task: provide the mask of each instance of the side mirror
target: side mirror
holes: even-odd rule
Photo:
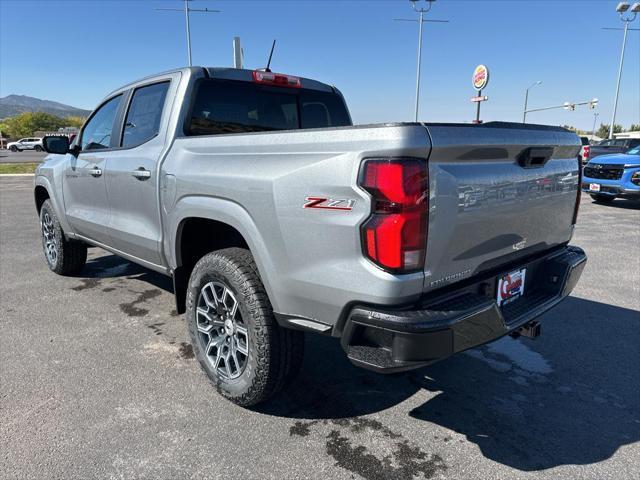
[[[69,151],[70,142],[67,136],[48,136],[43,138],[43,146],[44,150],[48,153],[59,154],[67,154]]]

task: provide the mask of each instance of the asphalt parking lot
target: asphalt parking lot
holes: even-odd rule
[[[418,478],[487,479],[607,479],[640,478],[640,205],[618,200],[611,205],[595,205],[585,194],[573,244],[583,246],[590,258],[580,283],[571,297],[543,317],[543,335],[535,340],[506,338],[415,372],[383,377],[351,366],[335,340],[309,335],[302,373],[290,390],[268,405],[252,411],[241,409],[217,396],[193,358],[182,317],[175,315],[170,280],[95,248],[81,277],[63,278],[49,272],[42,257],[38,223],[32,203],[32,178],[6,176],[0,179],[0,477],[5,478],[336,478],[395,479]]]
[[[12,152],[8,150],[0,150],[0,163],[37,163],[41,162],[46,157],[47,153],[45,152],[37,152],[32,150],[19,152]]]

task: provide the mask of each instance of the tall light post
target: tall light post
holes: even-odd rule
[[[185,16],[186,28],[187,45],[188,65],[190,68],[192,65],[191,40],[190,31],[190,12],[209,13],[220,13],[220,10],[200,9],[193,9],[188,6],[188,3],[193,0],[183,0],[184,4],[184,9],[170,8],[156,8],[156,10],[171,11],[176,11],[180,12],[184,11]]]
[[[617,109],[622,72],[626,45],[627,35],[629,28],[629,24],[634,21],[637,15],[640,11],[640,2],[636,2],[630,7],[629,3],[625,2],[620,2],[617,6],[616,10],[619,14],[621,19],[624,23],[624,29],[622,48],[618,73],[613,111],[609,134],[609,139],[613,138],[613,134]]]
[[[419,20],[409,19],[393,19],[397,21],[402,21],[419,22],[419,28],[418,43],[417,64],[416,89],[415,104],[415,121],[418,122],[419,106],[420,83],[421,73],[421,56],[423,32],[423,23],[427,22],[436,23],[449,23],[445,20],[424,20],[424,14],[429,12],[432,7],[432,3],[437,0],[424,0],[426,7],[418,7],[420,0],[409,0],[414,10],[419,14]]]
[[[526,123],[526,119],[528,102],[528,94],[530,89],[536,86],[541,84],[542,82],[540,79],[533,84],[528,87],[525,92],[525,97],[523,113],[523,124]]]
[[[599,113],[597,112],[596,112],[594,114],[594,119],[592,131],[592,137],[595,137],[595,131],[596,127],[597,119],[599,117]]]

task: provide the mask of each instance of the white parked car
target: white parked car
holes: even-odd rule
[[[43,150],[42,138],[34,137],[20,139],[15,142],[10,142],[6,145],[8,149],[13,152],[17,152],[25,150],[34,150],[39,152]]]

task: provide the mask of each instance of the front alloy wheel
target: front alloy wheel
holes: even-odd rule
[[[243,373],[247,363],[249,352],[249,339],[247,327],[238,308],[238,302],[234,294],[227,286],[220,282],[215,281],[206,284],[200,291],[196,312],[199,346],[206,356],[211,368],[220,376],[227,379],[236,379]]]
[[[87,247],[84,243],[66,238],[50,199],[46,199],[43,203],[40,209],[40,218],[43,249],[48,266],[54,272],[61,275],[73,275],[79,273],[85,264],[87,255]]]
[[[49,263],[54,269],[57,264],[58,256],[58,246],[55,233],[55,228],[53,220],[49,212],[45,210],[42,215],[41,225],[42,224],[43,245],[46,257]]]

